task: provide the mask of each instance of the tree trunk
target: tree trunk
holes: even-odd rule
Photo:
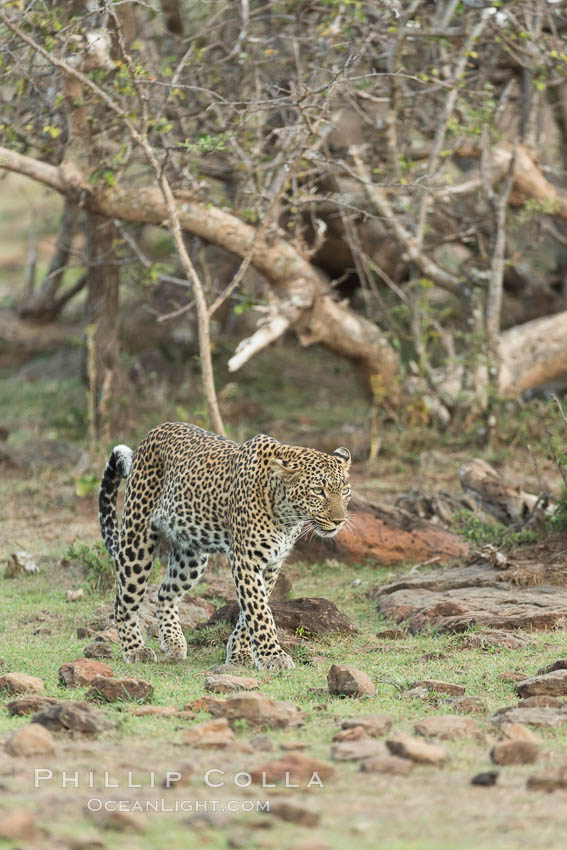
[[[111,221],[90,211],[87,215],[87,239],[88,277],[85,313],[87,344],[87,356],[86,371],[89,394],[90,429],[92,441],[109,438],[106,431],[110,428],[113,404],[119,398],[122,381],[118,331],[119,282],[118,265],[113,264],[114,256],[113,248],[114,228]]]

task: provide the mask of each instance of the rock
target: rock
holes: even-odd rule
[[[75,590],[67,590],[66,595],[66,600],[69,602],[76,602],[82,599],[84,595],[83,587]]]
[[[350,666],[333,664],[329,670],[327,677],[329,693],[333,695],[353,697],[370,696],[375,696],[376,690],[374,685],[368,675],[362,671]]]
[[[503,671],[498,674],[499,679],[504,682],[519,682],[525,680],[525,674],[514,671]]]
[[[499,728],[503,739],[508,740],[523,740],[538,743],[540,739],[526,726],[520,723],[514,722],[510,723],[502,723]]]
[[[493,747],[490,753],[491,760],[496,764],[503,765],[510,765],[533,764],[537,759],[539,755],[539,746],[532,741],[517,739],[501,741]]]
[[[444,763],[447,759],[447,754],[444,748],[436,744],[423,741],[406,734],[399,734],[385,742],[388,748],[392,754],[422,764],[439,765]]]
[[[392,718],[386,714],[378,713],[360,714],[342,720],[341,727],[346,730],[358,726],[362,727],[368,735],[375,738],[384,736],[389,732],[392,726]]]
[[[524,708],[538,707],[567,708],[567,701],[553,696],[543,694],[525,698],[519,703],[519,707]]]
[[[84,702],[58,702],[35,715],[32,719],[32,724],[39,724],[52,731],[59,732],[67,732],[90,736],[96,735],[102,731],[113,726],[112,721],[103,713]]]
[[[212,603],[200,597],[193,597],[189,595],[185,595],[180,601],[179,606],[179,617],[181,626],[184,631],[191,631],[198,625],[202,623],[215,612],[216,606]],[[153,610],[147,614],[155,619],[155,600],[153,603]]]
[[[16,841],[31,841],[37,836],[37,828],[35,818],[31,812],[18,809],[0,817],[0,838]]]
[[[485,629],[478,632],[466,634],[463,638],[464,645],[468,648],[488,649],[494,647],[510,649],[522,649],[530,642],[530,638],[525,635],[506,631],[492,630]]]
[[[266,783],[273,783],[284,782],[287,788],[294,784],[298,784],[302,787],[321,787],[321,784],[333,777],[336,769],[331,765],[298,753],[291,753],[279,759],[271,761],[264,765],[251,771],[252,781],[256,784],[261,784],[265,787]]]
[[[181,788],[186,787],[190,784],[194,771],[193,765],[189,764],[185,764],[175,771],[168,771],[161,787],[168,789],[173,788]]]
[[[557,661],[538,670],[537,673],[538,676],[542,675],[559,670],[567,670],[567,659],[558,659]]]
[[[455,698],[450,701],[451,708],[456,712],[460,714],[480,714],[487,711],[487,707],[483,700],[477,697],[466,697]]]
[[[98,677],[92,680],[91,686],[86,694],[86,698],[96,700],[110,702],[121,700],[127,700],[144,701],[152,697],[153,691],[153,686],[149,683],[145,681],[129,677],[123,678]]]
[[[379,756],[385,756],[389,753],[385,744],[369,738],[364,738],[354,741],[347,741],[336,743],[331,749],[331,759],[335,761],[357,761]]]
[[[550,631],[567,619],[567,587],[553,585],[553,575],[546,572],[546,558],[535,558],[529,551],[516,557],[517,565],[505,570],[496,570],[490,561],[483,558],[435,571],[427,575],[406,576],[371,592],[372,596],[378,600],[378,609],[383,616],[398,623],[409,621],[409,632],[416,633],[434,626],[441,632],[465,632],[472,625],[486,629],[514,631],[520,629]]]
[[[567,765],[554,769],[552,769],[530,776],[527,781],[527,790],[543,791],[550,793],[556,790],[563,790],[567,789]]]
[[[93,629],[85,627],[78,627],[76,630],[76,637],[80,640],[84,639],[88,637],[92,637],[95,633]]]
[[[547,695],[556,696],[567,695],[567,670],[560,668],[548,673],[543,674],[529,679],[525,679],[517,684],[516,689],[517,694],[521,697],[527,697],[541,695]]]
[[[210,698],[207,709],[214,717],[226,717],[232,727],[237,721],[245,720],[250,728],[268,728],[277,729],[295,726],[303,725],[306,714],[290,702],[276,702],[263,694],[242,692],[230,696],[223,700],[218,698]]]
[[[222,749],[235,742],[236,738],[225,717],[220,717],[213,720],[200,723],[184,731],[181,739],[182,743],[200,749]]]
[[[246,677],[240,677],[228,674],[222,674],[218,675],[210,674],[205,678],[204,689],[214,693],[230,693],[238,691],[247,691],[259,689],[259,683],[257,679]]]
[[[126,832],[130,831],[142,834],[146,832],[147,828],[147,821],[139,812],[119,811],[105,811],[104,808],[99,811],[93,811],[87,810],[88,815],[98,828],[105,830],[112,830],[120,832]]]
[[[401,640],[407,638],[408,634],[405,630],[401,629],[386,629],[376,633],[376,636],[381,639],[386,640]]]
[[[268,735],[262,734],[258,734],[253,736],[248,740],[253,749],[259,751],[270,752],[274,750],[274,744],[272,740]]]
[[[472,738],[481,738],[481,731],[476,721],[469,717],[463,716],[440,715],[424,718],[414,725],[414,730],[416,734],[431,738],[437,738],[441,740],[454,740]]]
[[[474,776],[471,780],[471,784],[474,785],[484,787],[491,787],[495,785],[499,775],[499,771],[492,770],[490,771],[480,772]]]
[[[320,815],[302,806],[283,800],[270,801],[270,806],[269,813],[285,821],[308,827],[315,827],[319,823]]]
[[[333,559],[349,564],[360,564],[370,559],[375,564],[397,563],[401,561],[423,561],[433,558],[442,561],[453,558],[463,558],[468,552],[468,544],[451,532],[435,524],[428,522],[392,505],[371,503],[354,494],[349,505],[349,514],[356,527],[356,534],[345,528],[332,539],[300,539],[294,548],[294,557],[302,561],[317,562]]]
[[[4,690],[11,694],[32,693],[43,694],[45,690],[43,681],[37,677],[22,673],[16,672],[12,672],[0,676],[0,692]]]
[[[309,744],[303,741],[281,741],[280,744],[280,749],[283,751],[302,751],[308,748]]]
[[[363,772],[384,774],[397,775],[408,775],[413,769],[414,763],[410,760],[386,753],[363,760],[360,769]]]
[[[552,708],[538,708],[510,707],[504,712],[498,713],[491,718],[491,722],[497,725],[504,723],[518,723],[545,728],[555,728],[567,724],[567,710]]]
[[[463,696],[465,693],[465,686],[453,683],[446,682],[439,680],[434,680],[426,679],[414,683],[412,687],[415,688],[424,688],[428,691],[432,691],[437,693],[446,694],[452,696]]]
[[[37,696],[22,697],[16,700],[7,703],[6,708],[9,714],[13,716],[23,716],[36,713],[45,709],[52,705],[56,704],[58,700],[50,697],[37,695]]]
[[[357,741],[363,739],[368,740],[368,736],[365,730],[362,726],[354,726],[340,731],[333,736],[332,741],[338,743],[342,742]]]
[[[301,598],[282,602],[270,602],[270,606],[277,628],[294,633],[300,629],[303,635],[314,636],[331,632],[336,632],[348,634],[355,633],[357,630],[347,617],[339,611],[333,603],[323,598]],[[240,610],[237,602],[231,602],[217,610],[208,621],[200,626],[207,627],[222,622],[228,622],[235,626]]]
[[[83,651],[83,655],[88,659],[99,658],[111,658],[113,654],[112,646],[104,641],[94,641],[94,642],[86,646]]]
[[[72,662],[63,664],[59,670],[59,679],[61,683],[68,687],[73,688],[90,685],[96,677],[102,677],[107,678],[115,676],[112,670],[107,664],[85,658],[79,658]]]
[[[132,711],[132,715],[137,717],[150,716],[165,716],[163,717],[179,716],[179,712],[175,706],[161,706],[145,705],[136,708]]]
[[[10,736],[6,745],[6,750],[10,755],[17,756],[53,755],[56,751],[55,740],[49,731],[36,723],[32,723],[29,725],[19,729]]]

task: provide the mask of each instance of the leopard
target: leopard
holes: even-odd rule
[[[157,591],[158,638],[165,658],[175,661],[187,658],[187,642],[179,621],[179,600],[200,581],[211,553],[228,555],[239,607],[238,619],[226,645],[226,664],[231,667],[252,666],[259,670],[291,670],[296,664],[280,645],[269,599],[284,561],[300,536],[310,530],[323,538],[332,538],[345,527],[351,491],[349,480],[350,450],[341,446],[331,453],[283,443],[262,433],[240,443],[188,423],[166,422],[150,430],[134,452],[124,443],[114,446],[103,473],[99,493],[99,518],[103,542],[114,562],[116,574],[115,622],[124,661],[157,661],[156,653],[144,643],[137,620],[156,554],[165,547],[168,556],[166,574]],[[120,527],[117,512],[119,487],[125,478],[126,483]]]

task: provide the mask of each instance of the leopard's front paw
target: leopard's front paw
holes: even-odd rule
[[[124,661],[128,663],[143,662],[157,662],[157,657],[155,652],[150,647],[142,646],[135,649],[127,650],[123,652]]]
[[[227,652],[225,664],[234,667],[254,667],[254,659],[251,653],[247,652],[235,652],[233,653]]]
[[[281,670],[290,670],[295,668],[295,664],[291,656],[281,650],[280,652],[267,655],[258,655],[256,658],[256,666],[258,670],[276,671]]]

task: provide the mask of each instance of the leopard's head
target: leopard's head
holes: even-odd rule
[[[278,477],[284,483],[286,508],[284,516],[288,523],[308,522],[317,534],[323,537],[334,537],[347,522],[347,509],[351,494],[351,489],[348,479],[348,473],[351,463],[350,451],[344,447],[337,448],[331,455],[314,450],[282,445],[272,460]]]

